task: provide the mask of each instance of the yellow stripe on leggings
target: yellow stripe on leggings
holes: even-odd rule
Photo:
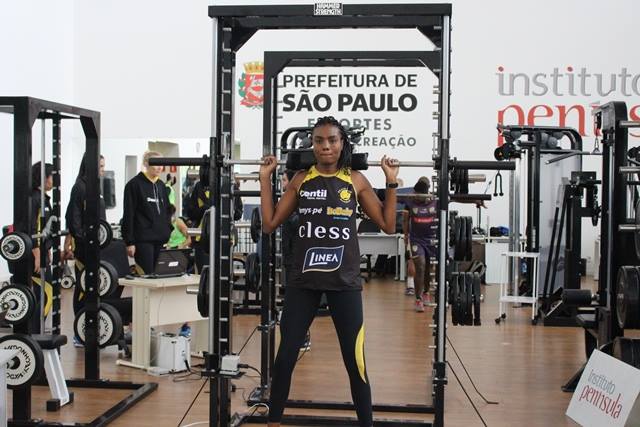
[[[357,336],[355,344],[355,356],[358,369],[360,376],[364,383],[367,383],[366,376],[366,371],[364,353],[364,326],[361,326],[360,330]]]

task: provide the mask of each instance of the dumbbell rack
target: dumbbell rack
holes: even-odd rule
[[[61,127],[62,120],[80,120],[86,139],[86,157],[93,160],[87,163],[87,187],[85,235],[89,241],[85,255],[85,265],[87,273],[85,351],[85,379],[65,381],[67,386],[81,388],[110,388],[134,390],[131,394],[101,414],[93,421],[94,425],[101,425],[113,420],[157,388],[157,383],[138,384],[129,382],[114,382],[100,379],[98,336],[98,322],[99,298],[97,289],[99,256],[98,242],[99,194],[98,166],[100,149],[100,113],[85,109],[30,97],[0,97],[0,112],[13,114],[13,151],[14,155],[13,220],[14,231],[29,234],[32,220],[31,201],[32,128],[37,119],[41,119],[43,126],[41,146],[41,156],[43,163],[46,158],[46,150],[44,124],[46,120],[53,120],[52,137],[53,176],[54,184],[52,214],[60,218]],[[31,419],[31,382],[13,391],[13,418],[8,424],[21,426],[36,425],[42,426],[59,424]],[[52,322],[54,335],[60,335],[61,314],[60,309],[60,284],[61,272],[59,239],[61,231],[57,221],[52,228],[52,236],[58,243],[53,248],[54,276],[53,284],[54,292]],[[24,284],[30,287],[33,270],[33,258],[29,252],[25,258],[10,264],[11,282]],[[30,335],[32,331],[31,321],[14,326],[13,333]],[[46,251],[41,251],[42,261],[46,261]]]

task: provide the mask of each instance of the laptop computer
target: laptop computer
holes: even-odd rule
[[[165,249],[160,251],[155,267],[155,270],[152,276],[155,277],[176,277],[181,276],[187,273],[189,266],[189,259],[192,249]]]

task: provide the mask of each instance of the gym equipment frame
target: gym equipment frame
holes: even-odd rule
[[[638,183],[630,174],[639,173],[640,169],[637,165],[629,166],[628,151],[628,129],[640,127],[640,122],[629,121],[626,103],[617,101],[604,104],[594,109],[595,127],[602,133],[602,215],[600,223],[601,236],[599,281],[597,293],[591,296],[591,301],[578,305],[596,309],[593,314],[580,314],[576,316],[577,323],[585,329],[586,358],[589,358],[593,349],[597,348],[610,354],[614,339],[625,335],[616,317],[619,300],[617,275],[622,266],[633,266],[638,264],[638,257],[636,251],[630,250],[634,245],[635,232],[626,232],[626,226],[635,229],[635,218],[630,218],[628,188]],[[565,391],[574,391],[582,374],[586,362],[561,388]],[[563,301],[571,299],[574,295],[579,296],[580,290],[570,290],[563,293]],[[639,307],[627,307],[628,311]]]
[[[231,317],[233,304],[230,298],[232,283],[231,271],[232,267],[231,247],[229,243],[231,224],[232,185],[231,160],[224,162],[230,157],[232,140],[234,71],[236,51],[260,29],[416,28],[434,43],[438,59],[436,71],[439,81],[436,93],[438,97],[438,112],[433,115],[438,121],[438,148],[434,157],[434,168],[439,171],[440,228],[439,233],[439,264],[445,266],[447,258],[448,236],[449,168],[453,166],[466,169],[514,170],[514,162],[495,162],[479,161],[461,162],[449,160],[450,36],[451,4],[343,4],[337,3],[340,13],[329,16],[321,16],[322,8],[315,9],[313,5],[259,6],[209,6],[209,15],[213,21],[212,131],[210,143],[210,159],[205,156],[201,159],[152,159],[149,164],[166,165],[199,165],[207,168],[212,205],[210,209],[210,264],[214,270],[209,276],[209,351],[205,358],[205,370],[202,375],[210,377],[209,425],[226,427],[247,422],[263,422],[265,417],[237,414],[231,417],[230,404],[231,380],[240,376],[243,372],[223,373],[222,367],[224,358],[231,355],[232,322]],[[419,425],[444,426],[444,387],[447,382],[445,353],[446,323],[446,268],[440,268],[438,278],[437,303],[434,312],[435,359],[433,367],[434,423],[420,423]],[[275,100],[274,77],[265,84],[263,115],[263,154],[278,154],[276,117],[272,110]],[[276,296],[269,290],[275,285],[274,234],[262,237],[262,276],[265,302],[272,308]],[[354,418],[303,416],[285,417],[281,420],[283,424],[340,425],[357,425]],[[276,326],[275,313],[269,308],[262,320],[262,352],[272,357],[275,347],[275,335],[265,333]],[[398,421],[375,420],[375,425],[399,425]],[[263,360],[263,374],[270,378],[269,365]],[[277,189],[276,176],[272,180],[272,189]],[[335,52],[346,57],[354,54]]]
[[[85,379],[66,380],[66,386],[84,388],[109,388],[133,390],[129,395],[88,423],[64,424],[79,426],[98,426],[108,424],[157,388],[157,383],[144,383],[118,382],[100,379],[97,315],[100,301],[98,290],[99,247],[98,238],[99,214],[99,181],[98,168],[100,148],[100,112],[29,97],[0,97],[0,112],[13,114],[14,155],[13,218],[14,230],[29,234],[32,219],[31,200],[32,176],[32,127],[37,119],[42,119],[43,133],[41,149],[42,165],[46,157],[44,132],[45,120],[52,120],[52,154],[54,170],[53,175],[54,181],[52,215],[60,217],[61,125],[63,120],[79,120],[85,135],[86,145],[87,167],[87,189],[85,233],[89,242],[85,255],[87,276],[86,313],[87,324],[85,334]],[[13,391],[13,418],[8,425],[61,425],[31,418],[31,386]],[[62,269],[60,261],[59,222],[53,222],[52,236],[57,243],[53,245],[54,288],[58,301],[53,307],[54,325],[53,334],[60,334],[60,320],[59,287]],[[33,258],[30,253],[24,260],[10,264],[12,283],[30,284],[33,270]],[[31,321],[14,326],[14,333],[31,334]]]
[[[342,15],[318,16],[313,5],[261,6],[209,6],[209,15],[213,21],[212,142],[211,156],[218,156],[231,153],[234,70],[236,52],[260,29],[401,28],[416,28],[435,44],[439,65],[439,118],[442,138],[449,138],[449,88],[450,26],[451,4],[340,4]],[[211,210],[216,212],[213,223],[221,239],[216,239],[214,251],[220,261],[219,274],[211,274],[211,297],[219,297],[210,304],[216,307],[210,338],[214,346],[210,368],[219,367],[222,356],[231,353],[231,323],[227,320],[230,313],[230,255],[228,245],[221,244],[225,235],[230,234],[229,197],[222,196],[231,194],[231,182],[226,169],[212,166],[210,175],[218,185],[211,185],[216,206]],[[210,425],[228,426],[230,421],[230,379],[211,377]],[[275,99],[274,82],[265,78],[263,116],[263,154],[277,153],[276,118],[271,109]],[[262,235],[262,258],[263,302],[273,308],[276,294],[270,290],[275,282],[275,265],[270,265],[275,245],[275,236]],[[444,327],[438,329],[438,341],[436,353],[436,377],[433,382],[436,392],[436,425],[442,425],[445,377],[444,340]],[[275,329],[275,313],[271,310],[263,311],[262,324],[262,351],[271,361],[275,350],[275,336],[263,328]],[[289,419],[285,416],[282,423],[322,422],[328,424],[351,425],[355,419],[321,417],[322,421],[316,417]],[[444,326],[444,286],[440,290],[442,297],[439,324]],[[270,378],[270,365],[263,359],[262,375]],[[270,70],[265,59],[265,74]],[[275,175],[271,184],[276,188]],[[245,417],[244,421],[253,421],[251,417]]]
[[[435,51],[376,51],[354,52],[347,51],[333,52],[327,51],[293,52],[264,52],[264,62],[265,100],[274,100],[270,103],[264,102],[265,123],[273,123],[268,130],[273,137],[265,140],[278,141],[277,119],[270,121],[266,118],[275,116],[276,100],[278,99],[276,82],[279,74],[287,67],[320,67],[324,66],[341,67],[392,67],[401,65],[407,67],[426,67],[433,71],[438,67],[440,53]],[[269,283],[262,282],[265,288],[262,300],[261,323],[258,329],[262,332],[261,359],[261,384],[250,394],[247,404],[267,403],[275,350],[275,324],[272,320],[278,312],[275,303],[275,269],[273,264],[262,262],[262,278],[268,278]],[[354,409],[353,403],[347,402],[301,400],[289,399],[286,403],[286,407],[329,409]],[[433,406],[424,404],[379,404],[373,403],[373,411],[386,412],[434,413]],[[436,164],[432,161],[407,161],[399,160],[400,167],[432,167]],[[270,248],[263,243],[261,259],[275,259],[275,246],[273,239]],[[424,425],[424,423],[410,420],[394,420],[400,425]],[[380,161],[367,161],[367,166],[380,166]],[[262,234],[262,241],[272,240],[272,236]],[[275,151],[279,148],[274,142],[269,149]],[[236,164],[237,160],[232,160],[228,163]],[[340,423],[345,422],[341,418]]]

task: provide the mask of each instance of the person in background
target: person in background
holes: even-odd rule
[[[124,191],[122,231],[122,236],[127,246],[127,252],[129,256],[134,258],[136,263],[136,273],[140,275],[152,274],[161,249],[169,239],[172,229],[170,204],[166,185],[159,178],[163,166],[149,166],[149,159],[163,156],[159,153],[154,151],[146,151],[143,157],[144,171],[139,173],[126,184]]]
[[[37,315],[32,316],[32,329],[34,333],[40,333],[40,314],[44,313],[46,315],[50,309],[52,300],[53,290],[51,283],[52,277],[50,268],[51,258],[51,249],[54,243],[50,237],[32,239],[33,246],[32,253],[34,260],[32,280],[33,284],[38,287],[43,287],[43,275],[44,277],[44,293],[49,296],[45,300],[44,310],[41,309],[42,305],[40,300],[41,294],[40,289],[36,288],[34,290],[36,298],[36,311]],[[41,233],[49,223],[52,213],[50,197],[47,193],[53,188],[53,165],[45,162],[44,199],[42,199],[41,186],[41,162],[36,162],[31,169],[32,184],[31,201],[31,215],[30,234],[32,235]],[[46,253],[44,266],[42,263],[42,252]],[[44,274],[41,274],[42,270],[44,270]]]
[[[204,183],[198,180],[195,185],[187,203],[187,208],[184,214],[191,223],[193,227],[201,228],[203,224],[203,219],[205,214],[211,205],[209,183]],[[202,240],[201,236],[197,236],[191,241],[195,251],[195,261],[197,273],[201,272],[203,267],[209,264],[208,246],[210,242]],[[243,208],[242,199],[238,196],[234,196],[233,201],[233,220],[236,221],[242,218]],[[239,183],[235,182],[234,188],[239,190]]]
[[[172,231],[169,239],[166,246],[170,249],[183,249],[189,247],[191,244],[191,239],[187,232],[188,227],[182,218],[176,215],[176,209],[174,205],[170,205],[171,218],[172,226]]]
[[[437,257],[436,241],[438,226],[438,204],[437,199],[418,198],[405,201],[405,212],[403,224],[403,233],[409,248],[410,258],[413,262],[415,271],[414,279],[415,285],[415,311],[424,313],[424,302],[431,302],[432,298],[429,287],[430,279],[430,257]],[[421,177],[414,186],[414,193],[428,195],[430,184],[428,177]]]

